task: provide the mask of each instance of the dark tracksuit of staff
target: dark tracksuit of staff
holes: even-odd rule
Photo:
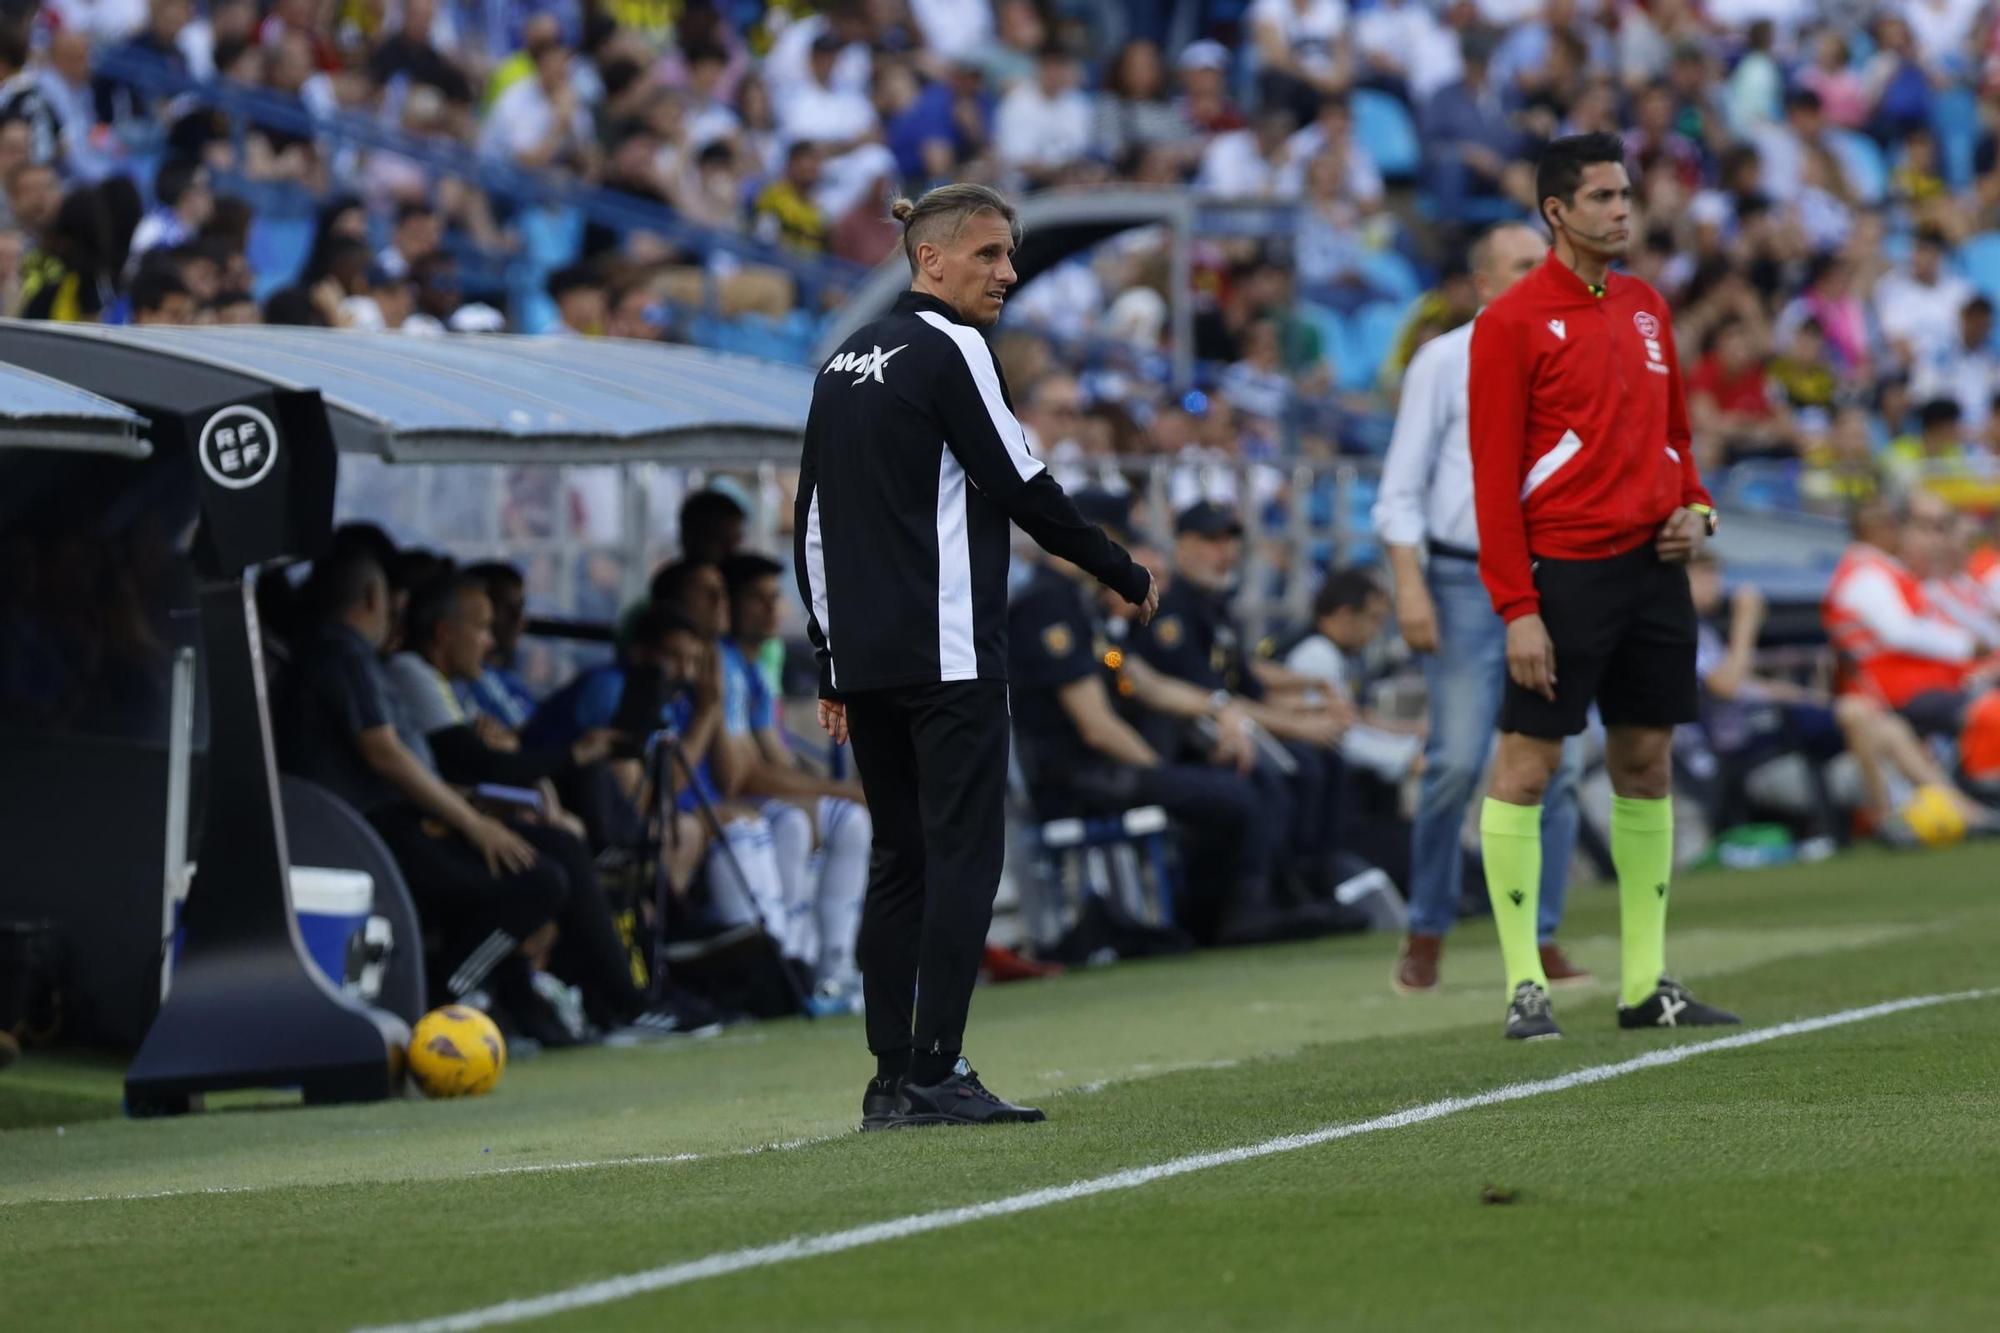
[[[910,291],[883,317],[850,336],[818,376],[806,430],[794,521],[796,570],[821,671],[821,697],[844,701],[854,755],[875,824],[873,859],[856,954],[863,974],[868,1040],[881,1076],[931,1083],[947,1074],[958,1057],[1001,869],[1009,740],[1006,619],[1010,519],[1046,550],[1070,560],[1136,604],[1151,586],[1148,573],[1085,518],[1028,448],[997,363],[981,333],[932,295]]]

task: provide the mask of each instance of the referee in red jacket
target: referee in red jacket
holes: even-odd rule
[[[1670,746],[1673,727],[1697,718],[1696,623],[1685,566],[1717,524],[1693,459],[1684,393],[1666,302],[1647,282],[1609,270],[1629,247],[1632,191],[1619,135],[1589,134],[1552,141],[1537,166],[1536,198],[1555,242],[1544,262],[1479,314],[1471,339],[1468,419],[1483,582],[1507,629],[1507,684],[1492,784],[1480,818],[1486,875],[1507,973],[1506,1037],[1527,1040],[1559,1037],[1536,944],[1542,795],[1561,758],[1563,738],[1580,733],[1594,701],[1607,728],[1607,764],[1614,790],[1611,841],[1621,901],[1622,976],[1619,1027],[1649,1028],[1736,1023],[1736,1017],[1701,1003],[1665,974],[1664,931],[1673,859]]]

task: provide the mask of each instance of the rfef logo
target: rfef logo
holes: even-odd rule
[[[201,467],[216,484],[228,489],[246,489],[260,483],[274,467],[280,445],[278,434],[270,418],[258,409],[243,405],[222,408],[202,427],[197,451]]]

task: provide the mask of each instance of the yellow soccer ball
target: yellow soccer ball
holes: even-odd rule
[[[1900,811],[1904,820],[1920,841],[1931,847],[1944,847],[1957,844],[1966,834],[1966,825],[1962,812],[1947,790],[1935,785],[1926,785],[1918,789]]]
[[[426,1097],[439,1098],[482,1095],[492,1090],[500,1080],[506,1065],[506,1046],[500,1031],[487,1015],[467,1005],[450,1005],[429,1012],[415,1025],[408,1049],[408,1070]]]

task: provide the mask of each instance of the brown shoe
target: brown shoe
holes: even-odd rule
[[[1594,974],[1572,963],[1558,944],[1552,942],[1539,945],[1540,957],[1544,972],[1551,987],[1567,985],[1579,985],[1594,980]]]
[[[1443,940],[1441,936],[1414,933],[1407,936],[1392,975],[1392,985],[1401,994],[1433,993],[1439,986],[1439,964]]]

